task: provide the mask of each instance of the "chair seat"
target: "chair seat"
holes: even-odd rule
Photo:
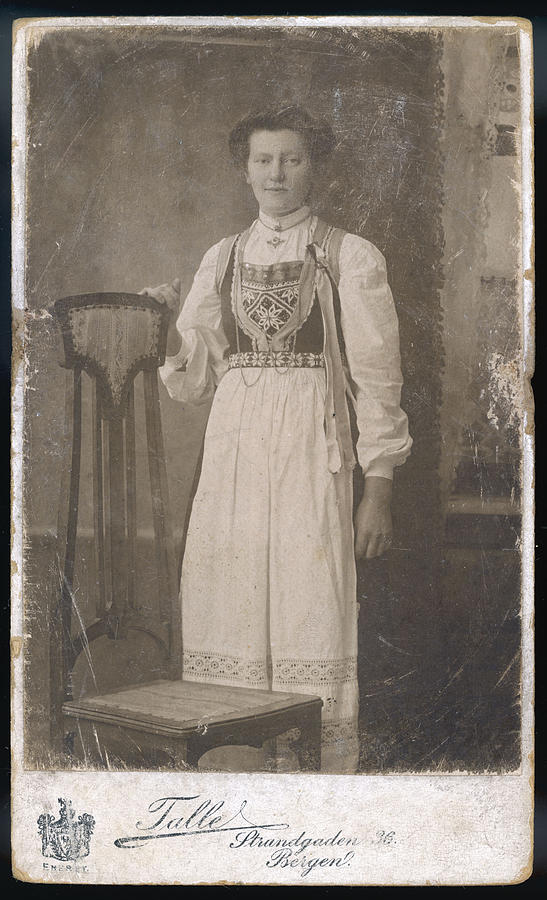
[[[99,695],[65,703],[62,708],[65,715],[94,722],[121,726],[146,732],[179,738],[189,737],[197,732],[212,731],[237,722],[243,725],[246,721],[276,717],[286,713],[293,718],[301,710],[304,715],[314,710],[319,716],[323,700],[317,696],[195,682],[158,680],[154,682],[127,687],[107,694]]]

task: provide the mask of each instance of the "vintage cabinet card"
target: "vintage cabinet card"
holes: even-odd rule
[[[527,877],[531,868],[532,776],[532,220],[531,29],[524,19],[355,17],[207,18],[83,18],[20,20],[14,30],[13,454],[13,835],[15,875],[23,880],[67,883],[368,885],[514,883]]]

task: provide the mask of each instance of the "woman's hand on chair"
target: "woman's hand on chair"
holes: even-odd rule
[[[173,318],[176,319],[180,309],[180,304],[181,294],[180,296],[181,283],[179,278],[175,278],[171,284],[163,284],[156,287],[146,287],[138,293],[142,295],[149,296],[159,302],[167,305],[171,311]]]
[[[167,305],[171,312],[167,338],[167,356],[175,356],[178,352],[181,345],[181,337],[176,327],[176,323],[181,307],[181,283],[179,278],[175,278],[171,284],[163,284],[156,287],[146,287],[138,293],[151,297],[158,302]]]
[[[392,483],[390,479],[372,476],[365,479],[365,487],[363,497],[357,509],[355,516],[355,554],[357,559],[365,558],[369,559],[380,556],[391,547],[392,537],[391,499]]]

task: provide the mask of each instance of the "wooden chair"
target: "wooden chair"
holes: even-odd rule
[[[177,568],[169,515],[167,481],[161,424],[157,369],[164,361],[169,313],[165,306],[145,296],[122,293],[103,293],[63,298],[55,303],[54,314],[60,326],[67,372],[65,446],[69,455],[63,476],[57,544],[61,570],[61,590],[53,605],[50,624],[51,735],[54,746],[65,753],[82,755],[93,767],[162,768],[166,766],[183,769],[197,766],[200,756],[209,749],[229,744],[260,746],[266,741],[292,730],[301,769],[318,770],[320,765],[321,698],[313,696],[181,681],[182,637]],[[92,661],[92,642],[103,635],[112,640],[112,653],[133,628],[147,633],[162,650],[166,664],[162,677],[151,683],[133,685],[95,696],[74,697],[72,685],[74,665],[82,652]],[[91,383],[94,537],[97,590],[94,620],[85,627],[73,627],[81,619],[74,592],[82,448],[83,372]],[[137,469],[135,443],[135,379],[142,372],[157,578],[157,609],[145,612],[138,608],[136,582],[137,510]]]

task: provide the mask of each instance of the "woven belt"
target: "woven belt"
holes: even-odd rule
[[[229,355],[228,362],[229,368],[254,367],[270,367],[279,368],[296,367],[307,368],[324,367],[324,358],[322,353],[281,351],[248,351]]]

